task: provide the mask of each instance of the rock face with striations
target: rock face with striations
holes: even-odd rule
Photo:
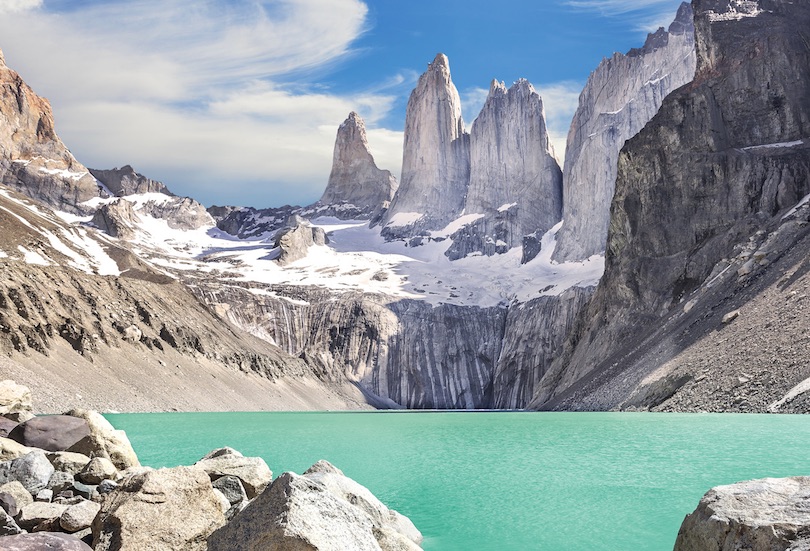
[[[521,79],[507,90],[504,84],[493,80],[483,109],[473,124],[470,137],[470,181],[464,210],[466,214],[483,214],[482,218],[453,236],[453,244],[447,254],[452,259],[461,258],[472,252],[480,252],[489,256],[522,245],[524,235],[536,233],[541,236],[560,220],[562,213],[562,174],[549,141],[542,99],[528,81]]]
[[[441,229],[462,212],[469,180],[470,162],[469,135],[465,132],[459,95],[451,79],[448,57],[439,53],[420,79],[409,99],[406,115],[401,183],[388,211],[383,219],[384,231],[389,238],[415,234],[422,230]]]
[[[53,115],[48,101],[38,96],[20,77],[17,73],[7,67],[0,51],[0,183],[60,210],[82,214],[91,213],[92,209],[82,207],[81,203],[100,195],[101,191],[95,179],[84,166],[75,159],[55,133]]]
[[[310,208],[315,208],[319,215],[333,215],[339,218],[352,218],[357,219],[373,217],[388,206],[398,186],[397,181],[388,170],[382,170],[378,168],[370,151],[363,119],[356,112],[351,112],[348,117],[339,127],[334,148],[333,163],[327,187],[321,199]]]
[[[628,363],[612,355],[632,348],[633,339],[651,330],[689,294],[702,289],[713,272],[719,276],[742,247],[783,223],[800,200],[810,193],[810,78],[795,68],[810,66],[810,54],[805,36],[810,24],[810,4],[777,0],[743,1],[698,0],[694,1],[698,65],[694,82],[669,95],[651,123],[626,145],[619,157],[617,187],[613,203],[604,276],[569,341],[565,352],[546,375],[532,405],[536,407],[566,407],[563,394],[587,377]],[[607,402],[595,402],[592,407],[613,407]],[[611,376],[615,381],[627,375],[614,372]]]
[[[173,195],[163,183],[149,178],[137,172],[129,165],[126,165],[121,168],[116,168],[109,170],[89,169],[90,173],[110,190],[116,196],[124,196],[137,194],[154,193],[159,193],[167,195]]]
[[[625,142],[639,132],[658,111],[664,98],[672,91],[692,80],[695,68],[693,12],[689,4],[683,2],[667,32],[662,28],[649,36],[643,48],[632,50],[625,55],[617,53],[602,62],[590,76],[583,91],[568,135],[564,169],[564,224],[559,233],[554,258],[559,261],[578,261],[604,252],[610,215],[610,206],[615,186],[618,154]]]

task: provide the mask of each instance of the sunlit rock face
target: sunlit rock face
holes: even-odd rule
[[[421,230],[442,229],[463,211],[470,173],[470,136],[465,132],[459,95],[451,79],[448,57],[440,53],[420,78],[408,101],[405,125],[402,173],[400,186],[383,221],[383,231],[390,237],[399,237],[405,227],[411,236]]]
[[[692,80],[695,72],[695,49],[693,11],[689,4],[683,2],[667,32],[662,28],[649,35],[644,46],[630,51],[625,55],[617,53],[603,61],[590,76],[579,98],[579,105],[569,130],[564,167],[564,225],[559,234],[554,259],[560,261],[578,261],[604,252],[610,215],[610,205],[615,187],[618,155],[627,140],[637,134],[654,116],[669,93]]]
[[[333,163],[327,187],[319,201],[309,209],[315,209],[318,215],[332,215],[341,218],[368,218],[388,207],[398,187],[397,181],[388,170],[382,170],[377,167],[370,150],[364,120],[353,111],[338,129],[334,150]]]
[[[542,99],[529,82],[521,79],[507,89],[503,83],[493,81],[485,105],[473,125],[470,138],[470,181],[464,212],[484,215],[476,223],[453,237],[454,242],[447,254],[452,259],[461,258],[473,252],[479,252],[490,256],[522,245],[524,236],[528,234],[542,235],[560,221],[562,209],[562,174],[549,141]]]

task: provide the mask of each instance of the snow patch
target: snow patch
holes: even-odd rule
[[[512,208],[517,206],[519,204],[515,202],[516,203],[505,204],[501,206],[496,210],[499,212],[505,212]]]
[[[24,247],[20,245],[18,249],[23,255],[23,259],[26,263],[34,265],[48,266],[51,265],[51,262],[38,252],[29,250]]]
[[[760,8],[756,0],[730,0],[728,7],[728,11],[720,13],[712,11],[707,12],[708,17],[711,22],[739,20],[746,18],[756,17],[765,11]]]
[[[390,221],[385,225],[388,227],[404,227],[412,225],[421,220],[424,216],[423,214],[414,212],[401,212],[393,215]]]
[[[8,258],[8,254],[5,252],[1,250],[0,251],[0,258]]]
[[[774,148],[790,148],[799,146],[804,145],[804,140],[797,140],[797,141],[766,144],[751,146],[742,148],[743,151],[748,151],[757,149]]]
[[[793,215],[802,207],[810,202],[810,194],[808,194],[799,201],[792,209],[782,216],[781,220],[784,220]]]
[[[484,217],[484,214],[467,214],[469,215],[464,215],[449,223],[446,227],[441,230],[430,232],[431,237],[437,238],[448,237],[465,227]]]
[[[64,169],[50,169],[43,167],[39,168],[39,172],[60,177],[77,181],[90,174],[88,172],[75,172]]]

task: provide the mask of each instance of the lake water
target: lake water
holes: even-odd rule
[[[263,456],[276,476],[289,469],[300,474],[318,459],[327,459],[369,489],[386,504],[410,517],[425,536],[425,550],[670,551],[683,518],[710,487],[748,479],[810,474],[810,416],[687,414],[446,412],[369,412],[365,413],[207,413],[121,414],[106,416],[118,428],[125,429],[143,464],[158,467],[193,463],[210,450],[227,444],[247,455]]]

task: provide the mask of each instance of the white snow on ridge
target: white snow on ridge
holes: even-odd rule
[[[518,205],[519,204],[515,202],[515,203],[504,204],[497,209],[498,212],[505,212],[514,207]]]
[[[80,180],[85,176],[89,174],[89,172],[75,172],[64,169],[49,169],[44,167],[38,168],[39,172],[51,175],[56,175],[65,178],[76,180]]]
[[[23,255],[23,258],[26,263],[34,265],[48,266],[51,265],[51,262],[38,252],[27,249],[19,244],[18,249]]]
[[[437,238],[448,237],[460,230],[464,227],[484,217],[484,214],[467,214],[469,215],[464,215],[449,223],[446,227],[441,230],[430,232],[432,237]]]
[[[414,224],[423,218],[424,214],[413,212],[399,212],[401,213],[394,214],[390,220],[386,225],[388,227],[406,227]]]
[[[790,148],[804,145],[804,140],[797,140],[797,141],[766,144],[745,147],[741,149],[744,151],[748,151],[757,149],[772,148]]]
[[[765,11],[760,8],[757,1],[753,0],[730,0],[728,12],[718,13],[709,10],[707,14],[710,22],[739,20],[746,18],[756,17]]]

